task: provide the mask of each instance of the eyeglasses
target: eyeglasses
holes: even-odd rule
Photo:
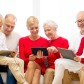
[[[84,22],[84,19],[80,19],[75,22],[75,23],[78,22],[76,23],[80,23]]]

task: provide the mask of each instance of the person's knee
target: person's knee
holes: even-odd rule
[[[18,60],[20,64],[24,64],[24,61],[22,59],[18,59]]]
[[[33,61],[29,61],[28,66],[27,64],[27,68],[31,68],[30,69],[35,67],[35,63]]]
[[[70,74],[68,70],[66,68],[64,71],[64,77],[62,78],[65,78],[69,76],[70,76]]]
[[[65,74],[69,74],[69,73],[68,69],[65,69],[64,72]]]
[[[55,64],[59,64],[60,62],[60,58],[55,60]]]

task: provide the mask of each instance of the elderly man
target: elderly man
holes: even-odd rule
[[[59,67],[56,67],[55,73],[55,77],[53,83],[51,84],[62,84],[62,78],[63,80],[63,84],[71,84],[71,80],[75,80],[73,79],[78,80],[80,77],[80,84],[84,84],[84,79],[83,81],[84,77],[84,72],[81,70],[80,70],[84,65],[81,63],[83,63],[82,60],[80,62],[76,62],[72,60],[66,59],[60,59],[56,61],[55,60],[55,65]],[[72,49],[74,52],[75,53],[78,51],[81,40],[81,39],[84,35],[84,11],[80,11],[77,16],[77,22],[76,20],[77,25],[80,30],[80,32],[78,34],[74,35],[72,40],[71,41],[73,42],[70,42],[70,48],[68,49]],[[64,74],[64,79],[63,77]],[[66,69],[68,70],[65,70]]]
[[[81,41],[81,38],[84,37],[84,11],[80,11],[77,16],[77,21],[76,22],[79,29],[81,31],[77,33],[79,34],[75,34],[73,38],[72,36],[72,42],[70,42],[70,49],[71,49],[75,52],[77,52],[78,49]],[[79,80],[79,75],[76,73],[70,72],[67,70],[65,70],[63,81],[63,84],[71,84],[71,80]],[[80,84],[84,84],[84,83],[81,79],[83,78],[80,76]],[[83,53],[82,57],[84,55]],[[73,41],[73,39],[74,39],[74,40]],[[84,77],[84,76],[83,75],[83,77]]]
[[[16,54],[17,52],[16,57],[18,53],[17,54],[18,49],[17,51],[18,41],[20,37],[17,33],[12,32],[15,26],[16,21],[16,17],[12,14],[7,14],[5,17],[4,21],[3,26],[2,32],[5,34],[6,38],[7,48],[10,50],[12,50],[16,52]],[[9,74],[9,70],[10,69],[12,73],[19,84],[28,84],[25,79],[24,76],[24,64],[23,60],[19,59],[21,58],[14,57],[10,57],[12,58],[4,56],[0,56],[0,64],[3,65],[7,65],[8,67],[9,69],[7,70],[7,71]],[[10,84],[10,82],[7,82],[7,84]],[[6,67],[5,69],[7,69]],[[13,84],[12,82],[11,84]]]

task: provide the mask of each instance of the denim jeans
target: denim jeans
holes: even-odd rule
[[[0,65],[1,70],[0,71],[1,72],[7,72],[7,75],[6,84],[16,84],[16,80],[11,72],[7,66],[2,66]],[[0,84],[2,84],[4,83],[3,82],[1,77],[0,76],[0,80],[1,83]]]
[[[15,78],[9,69],[8,67],[7,74],[7,81],[6,79],[7,84],[16,84],[16,79]]]

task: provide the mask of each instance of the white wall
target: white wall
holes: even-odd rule
[[[84,12],[84,0],[41,0],[40,3],[40,7],[41,5],[40,10],[40,14],[41,26],[45,20],[50,20],[48,19],[53,20],[58,24],[58,34],[63,36],[68,39],[70,39],[73,34],[78,31],[78,28],[76,28],[77,26],[75,22],[76,20],[76,16],[79,11],[83,10]]]
[[[34,15],[38,17],[40,21],[40,35],[44,36],[45,37],[43,30],[43,26],[42,28],[44,21],[49,20],[54,20],[58,25],[58,34],[63,36],[64,37],[68,39],[70,39],[70,38],[74,33],[78,31],[78,28],[75,27],[77,27],[75,21],[76,15],[79,11],[84,10],[84,0],[0,0],[0,13],[4,16],[8,13],[12,13],[16,15],[17,19],[17,22],[16,27],[14,31],[20,32],[19,33],[23,36],[28,35],[29,33],[26,27],[26,20],[30,15]]]
[[[0,0],[0,13],[4,16],[8,13],[12,13],[16,15],[17,19],[17,23],[15,27],[14,31],[18,32],[23,36],[28,35],[26,34],[30,34],[29,33],[26,27],[26,22],[27,18],[31,15],[33,15],[33,0]]]

